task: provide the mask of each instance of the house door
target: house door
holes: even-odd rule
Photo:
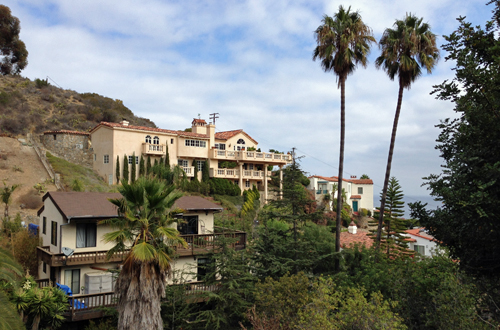
[[[354,201],[352,202],[353,212],[358,212],[358,201]]]

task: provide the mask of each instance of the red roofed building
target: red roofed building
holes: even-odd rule
[[[342,188],[346,193],[346,201],[352,208],[353,212],[357,212],[363,208],[373,212],[373,181],[370,179],[357,179],[355,176],[350,178],[343,178]],[[336,187],[338,180],[338,176],[328,177],[314,175],[309,177],[310,181],[308,188],[309,189],[314,191],[317,201],[321,202],[325,194],[332,195],[333,192],[336,199],[337,196]]]
[[[352,247],[357,244],[359,245],[363,245],[367,248],[370,248],[373,244],[373,239],[368,236],[366,232],[362,231],[358,231],[354,234],[347,232],[341,232],[340,237],[340,244],[342,248],[345,248]]]
[[[410,229],[405,231],[408,238],[406,240],[409,244],[409,249],[417,252],[421,255],[431,257],[436,254],[438,247],[437,243],[433,236],[427,233],[427,229],[423,228],[418,228]]]
[[[270,178],[270,172],[266,169],[270,165],[275,165],[281,168],[292,161],[291,155],[268,153],[257,151],[259,143],[241,129],[215,133],[215,125],[206,123],[204,119],[193,119],[190,132],[129,125],[125,120],[119,123],[102,122],[90,131],[93,153],[93,168],[110,184],[117,183],[116,172],[116,158],[120,159],[120,171],[124,169],[123,159],[126,154],[128,162],[127,166],[138,166],[140,156],[154,160],[165,156],[168,150],[171,167],[179,164],[190,179],[194,176],[194,165],[198,168],[198,179],[201,179],[202,168],[205,161],[209,161],[210,177],[229,179],[240,186],[241,190],[250,189],[255,185],[265,193],[263,197],[267,200],[268,182]]]

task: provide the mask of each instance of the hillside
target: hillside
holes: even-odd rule
[[[70,90],[61,89],[51,85],[44,80],[37,79],[33,81],[19,76],[0,76],[0,133],[16,136],[28,133],[41,133],[48,130],[70,130],[87,131],[95,126],[101,121],[116,122],[123,118],[127,119],[131,125],[137,125],[149,127],[157,127],[151,120],[135,116],[131,110],[124,106],[122,101],[116,100],[93,93],[80,93]]]
[[[34,149],[14,138],[4,137],[0,137],[0,182],[0,189],[4,188],[4,185],[11,186],[16,184],[20,186],[14,191],[9,209],[10,216],[13,217],[19,212],[24,220],[37,223],[36,212],[42,204],[42,193],[37,193],[33,187],[38,184],[42,184],[46,191],[53,191],[57,190],[39,159]],[[4,205],[0,205],[1,217],[3,217]]]

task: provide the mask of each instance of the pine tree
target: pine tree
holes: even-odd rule
[[[120,180],[120,164],[119,157],[117,154],[116,163],[116,174],[115,172],[116,178],[116,184],[119,184]]]
[[[170,168],[170,160],[169,156],[168,143],[166,143],[166,149],[165,162],[165,166]]]
[[[129,181],[129,171],[128,160],[127,155],[124,155],[123,166],[123,179],[125,183],[128,183]]]
[[[136,173],[137,167],[135,159],[136,159],[135,152],[133,152],[131,168],[131,181],[132,183],[135,182],[136,178]]]
[[[383,221],[383,232],[381,244],[381,251],[384,251],[388,255],[397,255],[403,253],[410,253],[407,249],[408,245],[405,241],[406,237],[402,235],[406,229],[406,220],[401,218],[404,214],[404,203],[403,199],[404,195],[398,180],[394,177],[390,177],[386,198],[386,204]],[[378,220],[371,223],[372,224],[377,224],[381,212],[373,216]],[[373,230],[371,236],[375,238],[376,230]]]
[[[141,155],[140,159],[139,168],[139,177],[143,177],[145,174],[145,165],[143,156]]]
[[[149,155],[148,156],[146,162],[146,170],[145,174],[148,175],[150,174],[151,170],[151,159]]]
[[[209,166],[209,162],[210,161],[206,160],[203,165],[202,174],[202,182],[208,182],[210,178]]]

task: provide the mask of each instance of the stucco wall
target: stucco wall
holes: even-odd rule
[[[40,139],[45,148],[50,152],[56,156],[64,159],[70,162],[78,164],[83,166],[90,167],[92,166],[92,150],[89,145],[89,136],[85,135],[62,133],[44,134],[40,136]]]

